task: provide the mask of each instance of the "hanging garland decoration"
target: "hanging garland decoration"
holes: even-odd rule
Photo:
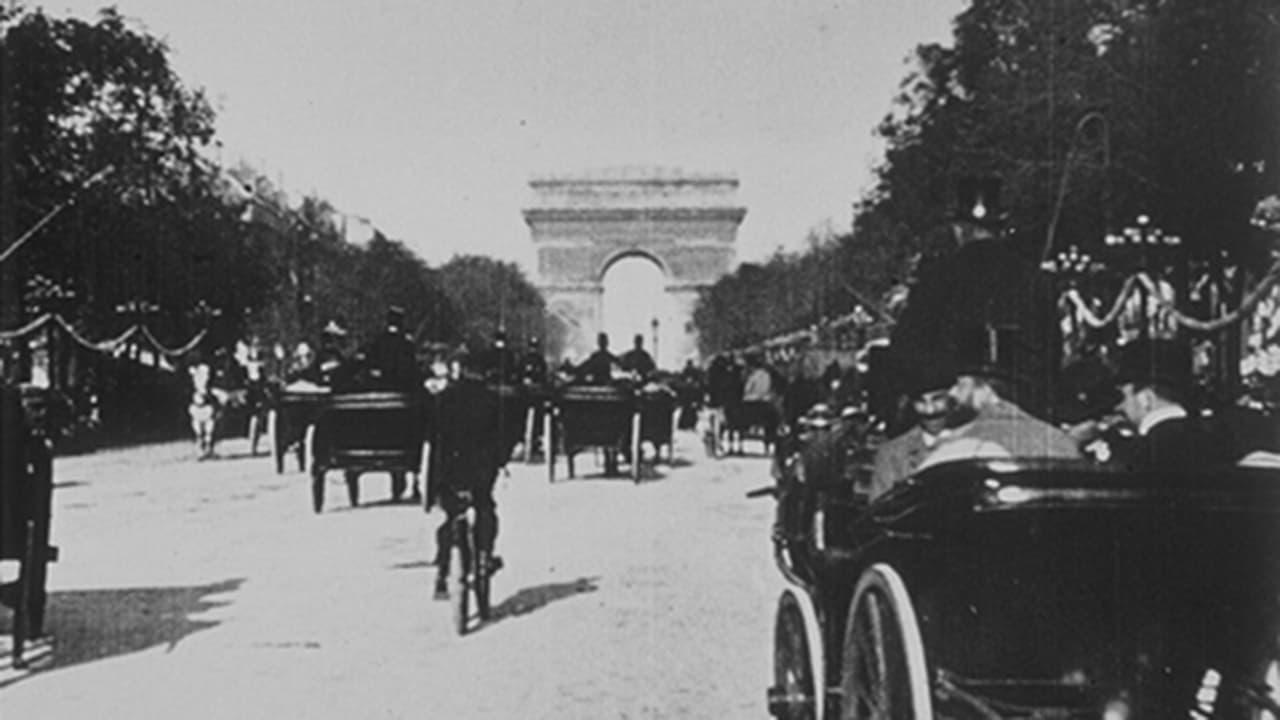
[[[149,343],[155,351],[169,358],[176,358],[188,354],[197,348],[207,335],[208,330],[202,330],[184,344],[175,348],[166,347],[156,339],[153,333],[145,326],[138,324],[133,325],[116,337],[96,342],[88,339],[79,334],[72,325],[59,315],[47,313],[17,329],[9,331],[0,331],[0,342],[7,343],[28,338],[52,322],[62,330],[80,346],[85,349],[109,354],[114,352],[138,335]]]
[[[139,331],[140,326],[136,325],[129,328],[116,337],[96,342],[91,341],[81,335],[63,317],[54,315],[54,320],[77,344],[86,349],[106,353],[112,353],[124,344]]]
[[[1101,317],[1096,316],[1086,303],[1078,291],[1073,288],[1065,293],[1060,301],[1060,309],[1073,309],[1084,322],[1094,329],[1101,329],[1114,323],[1123,311],[1126,301],[1139,282],[1138,275],[1128,277],[1117,296],[1110,310]],[[1068,302],[1075,308],[1066,308]]]
[[[42,328],[54,316],[50,313],[47,313],[21,327],[11,331],[0,331],[0,342],[8,343],[17,340],[23,339]]]
[[[1146,272],[1136,274],[1127,279],[1110,310],[1102,318],[1095,315],[1077,290],[1073,288],[1062,295],[1060,309],[1074,310],[1085,323],[1096,329],[1106,327],[1116,321],[1131,293],[1140,282],[1145,291],[1159,303],[1161,309],[1169,314],[1181,327],[1200,332],[1214,332],[1239,322],[1253,311],[1273,286],[1280,282],[1280,260],[1269,269],[1259,283],[1242,302],[1239,307],[1222,317],[1207,321],[1192,317],[1180,311],[1169,301],[1160,296],[1156,283]]]
[[[183,356],[195,350],[200,344],[208,333],[207,329],[199,332],[185,344],[175,348],[169,348],[160,343],[146,326],[139,326],[142,334],[152,345],[154,349],[163,355],[170,358],[175,358]]]

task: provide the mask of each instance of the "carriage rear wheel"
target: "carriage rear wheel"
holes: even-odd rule
[[[790,589],[781,595],[775,621],[774,656],[774,684],[768,694],[770,714],[781,720],[822,720],[824,715],[825,677],[820,630],[812,603],[798,597]]]
[[[314,466],[312,472],[312,490],[313,508],[314,512],[318,514],[322,512],[324,503],[325,487],[325,472]]]
[[[464,513],[455,520],[454,550],[456,554],[455,572],[457,577],[453,608],[456,628],[459,635],[465,635],[469,631],[471,622],[471,607],[472,595],[476,589],[472,564],[476,555],[472,544],[473,536],[471,525]]]
[[[641,454],[642,450],[641,433],[641,425],[642,421],[640,412],[635,412],[632,417],[631,428],[629,440],[629,446],[631,454],[631,473],[633,481],[638,484],[641,478]]]
[[[931,698],[923,645],[913,606],[902,579],[893,568],[885,564],[876,564],[865,571],[857,583],[850,606],[844,641],[842,668],[842,701],[841,716],[843,720],[891,720],[932,718]]]

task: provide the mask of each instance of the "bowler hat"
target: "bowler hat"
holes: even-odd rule
[[[1144,339],[1130,343],[1121,348],[1116,384],[1161,385],[1180,391],[1189,391],[1193,385],[1191,352],[1189,346],[1183,342],[1165,339]]]

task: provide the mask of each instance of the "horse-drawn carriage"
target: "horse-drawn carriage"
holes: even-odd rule
[[[382,390],[333,393],[322,403],[315,421],[311,462],[313,509],[318,513],[323,510],[326,472],[337,469],[344,473],[350,504],[359,505],[359,475],[366,472],[389,472],[392,478],[392,497],[399,499],[408,475],[426,478],[427,410],[425,392],[407,392]]]
[[[569,478],[575,474],[574,457],[583,450],[601,450],[605,455],[607,470],[613,470],[619,454],[630,459],[630,476],[638,483],[640,475],[641,407],[639,395],[629,386],[603,386],[569,385],[558,390],[553,397],[551,409],[547,417],[548,473],[550,482],[555,481],[557,453],[564,456]]]
[[[1233,467],[1160,473],[1111,470],[1077,461],[971,460],[932,466],[869,504],[855,493],[849,470],[864,449],[837,424],[821,431],[788,460],[772,492],[779,501],[774,537],[776,561],[788,584],[778,603],[775,631],[775,681],[768,693],[770,713],[780,718],[1280,718],[1280,479],[1276,471]]]
[[[286,386],[270,394],[268,400],[269,409],[267,415],[267,435],[270,439],[270,453],[274,461],[277,473],[283,473],[285,457],[291,452],[295,455],[299,470],[305,470],[308,455],[307,442],[308,428],[312,427],[327,404],[330,394],[327,388],[311,386],[304,389]]]

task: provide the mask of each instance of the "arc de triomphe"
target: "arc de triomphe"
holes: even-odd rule
[[[697,353],[697,338],[691,318],[699,293],[731,270],[737,230],[747,210],[736,202],[738,179],[730,174],[691,174],[676,169],[627,167],[590,171],[576,174],[538,176],[530,181],[534,201],[523,213],[537,251],[537,286],[542,292],[553,320],[562,324],[565,354],[579,359],[594,350],[596,333],[603,330],[604,275],[620,260],[639,257],[650,261],[661,271],[665,299],[657,360],[668,368]],[[630,338],[611,338],[611,349],[617,354],[630,347]]]

